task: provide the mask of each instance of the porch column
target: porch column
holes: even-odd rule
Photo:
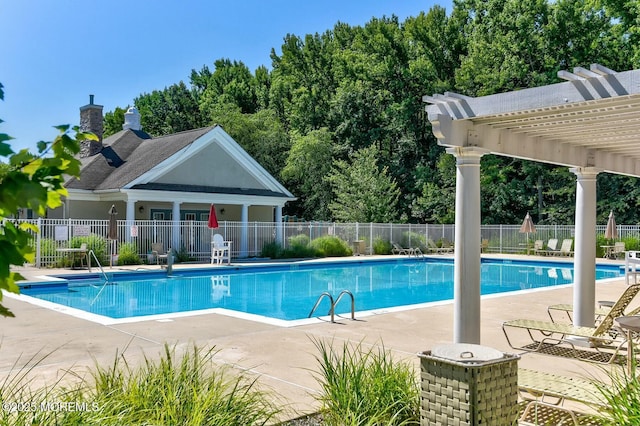
[[[174,201],[172,208],[172,242],[171,249],[178,251],[180,248],[180,242],[181,238],[180,231],[180,202]]]
[[[282,211],[282,206],[275,206],[275,221],[276,233],[275,238],[276,242],[280,245],[282,245],[283,235]]]
[[[135,217],[135,206],[136,200],[127,199],[126,204],[126,226],[124,238],[125,242],[131,242],[131,234],[130,230],[134,223]]]
[[[577,175],[575,222],[574,265],[573,321],[576,326],[594,327],[595,295],[595,270],[596,246],[596,179],[598,172],[595,168],[588,167],[584,168],[571,168],[570,171]]]
[[[249,205],[243,203],[241,213],[241,234],[240,245],[239,258],[246,258],[248,251],[248,209]]]
[[[445,150],[456,157],[456,187],[455,220],[454,298],[454,330],[453,343],[461,343],[480,344],[481,316],[480,281],[481,218],[480,199],[480,159],[487,151],[471,147],[456,147]]]

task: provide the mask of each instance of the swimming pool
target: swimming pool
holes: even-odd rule
[[[99,277],[69,276],[58,282],[36,285],[22,284],[21,293],[32,298],[111,319],[144,319],[166,314],[210,312],[238,312],[253,316],[289,321],[307,318],[318,297],[325,292],[335,297],[343,290],[349,290],[354,296],[357,311],[375,311],[449,300],[453,299],[453,260],[424,258],[416,260],[369,261],[281,265],[262,267],[244,267],[189,270],[176,270],[174,276],[167,277],[165,272],[141,272],[115,273],[106,286]],[[512,261],[483,259],[481,266],[481,290],[484,295],[568,284],[573,281],[573,265],[569,263]],[[600,266],[596,268],[596,279],[620,277],[619,266]],[[350,298],[344,297],[336,306],[336,314],[350,313]],[[323,298],[313,316],[327,315],[330,305],[329,298]]]

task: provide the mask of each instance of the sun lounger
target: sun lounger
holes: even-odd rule
[[[413,248],[404,248],[398,244],[394,242],[391,243],[393,247],[391,251],[393,255],[394,254],[413,256],[423,256],[423,253],[419,247]]]
[[[557,255],[562,256],[573,256],[574,252],[571,249],[573,244],[573,240],[571,239],[564,239],[562,243],[561,247],[558,252]]]
[[[547,309],[548,314],[552,322],[559,322],[557,316],[555,318],[552,312],[563,313],[567,316],[569,322],[573,322],[571,315],[573,311],[573,304],[553,304],[555,305],[550,305]],[[607,306],[602,306],[596,309],[595,310],[595,319],[596,325],[604,317],[609,313],[611,306],[607,301]],[[636,308],[622,315],[625,316],[640,315],[640,307],[636,307]]]
[[[545,252],[546,254],[554,256],[573,256],[573,251],[571,250],[573,243],[573,239],[564,239],[559,250],[554,248],[557,246],[557,239],[553,239],[549,241],[548,249]],[[552,248],[552,242],[555,241],[555,243]]]
[[[558,322],[558,317],[554,317],[553,313],[563,312],[568,318],[569,322],[573,322],[571,315],[573,311],[574,307],[572,304],[553,304],[548,307],[547,310],[549,316],[552,322]],[[616,301],[602,300],[598,302],[599,307],[595,311],[595,322],[596,324],[609,313],[611,308],[618,302]],[[633,296],[625,296],[626,292],[622,293],[621,298],[625,298],[621,305],[623,310],[626,310],[633,299]],[[640,306],[628,312],[621,314],[621,316],[640,315]],[[629,294],[633,294],[632,290]]]
[[[557,250],[558,239],[553,238],[555,239],[549,239],[547,244],[546,249],[542,249],[538,251],[538,254],[545,255],[549,255],[556,252]]]
[[[403,248],[398,244],[394,242],[391,242],[392,246],[392,251],[391,249],[392,254],[404,255],[410,255],[413,253],[412,249]]]
[[[587,359],[595,362],[610,363],[614,361],[623,345],[627,343],[625,334],[619,332],[614,323],[615,318],[622,316],[629,303],[640,292],[640,284],[635,284],[626,288],[621,296],[602,319],[596,327],[584,327],[537,320],[521,319],[506,321],[502,324],[503,332],[509,345],[514,349],[549,354],[557,354],[561,353],[553,348],[564,346],[568,346],[567,350],[561,351],[563,355],[584,359],[582,352],[591,352],[594,356]],[[525,330],[530,341],[523,345],[514,344],[507,331]],[[597,354],[592,351],[576,350],[575,344],[586,345],[596,350]]]
[[[518,369],[518,387],[525,406],[519,420],[521,424],[572,424],[576,425],[591,424],[600,424],[594,416],[590,416],[576,411],[574,407],[570,408],[563,406],[565,401],[578,402],[590,407],[606,407],[607,403],[595,382],[579,378],[555,375],[549,373],[525,369]]]
[[[449,247],[445,246],[441,247],[438,247],[433,240],[429,239],[428,238],[427,243],[428,247],[427,248],[430,253],[444,254],[447,253],[453,253],[454,249],[453,247]]]

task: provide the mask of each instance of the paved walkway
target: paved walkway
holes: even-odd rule
[[[12,296],[3,298],[3,303],[15,313],[16,319],[2,319],[0,351],[0,380],[11,371],[24,366],[33,356],[49,354],[33,371],[37,381],[46,382],[60,376],[65,369],[80,370],[97,362],[103,364],[112,362],[116,353],[124,352],[130,363],[140,361],[144,354],[152,358],[162,352],[164,343],[177,346],[178,350],[187,349],[193,344],[203,347],[216,347],[219,351],[215,359],[259,375],[259,382],[272,390],[291,417],[318,409],[314,398],[318,385],[311,371],[317,368],[313,339],[331,339],[338,345],[345,341],[362,342],[366,345],[383,345],[397,357],[412,360],[418,369],[417,353],[443,343],[451,343],[453,308],[451,303],[437,306],[369,316],[356,321],[341,318],[337,324],[321,323],[286,328],[215,314],[209,314],[158,321],[145,321],[113,325],[102,325],[27,303]],[[566,287],[497,297],[484,297],[482,303],[482,344],[507,352],[514,353],[508,346],[501,329],[502,321],[518,318],[547,319],[546,307],[552,303],[572,303],[572,287]],[[602,371],[591,364],[541,355],[525,354],[519,366],[568,375],[596,374]],[[616,299],[624,288],[624,278],[596,285],[596,299]],[[21,268],[21,272],[30,280],[41,279],[41,275],[61,271]],[[189,266],[174,265],[176,269]]]

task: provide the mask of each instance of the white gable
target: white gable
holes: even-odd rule
[[[135,180],[129,183],[125,188],[130,188],[137,184],[156,183],[165,183],[191,185],[201,185],[231,188],[254,189],[263,189],[281,193],[287,197],[294,198],[292,194],[287,190],[226,133],[219,125],[214,128],[183,149],[159,164]]]

